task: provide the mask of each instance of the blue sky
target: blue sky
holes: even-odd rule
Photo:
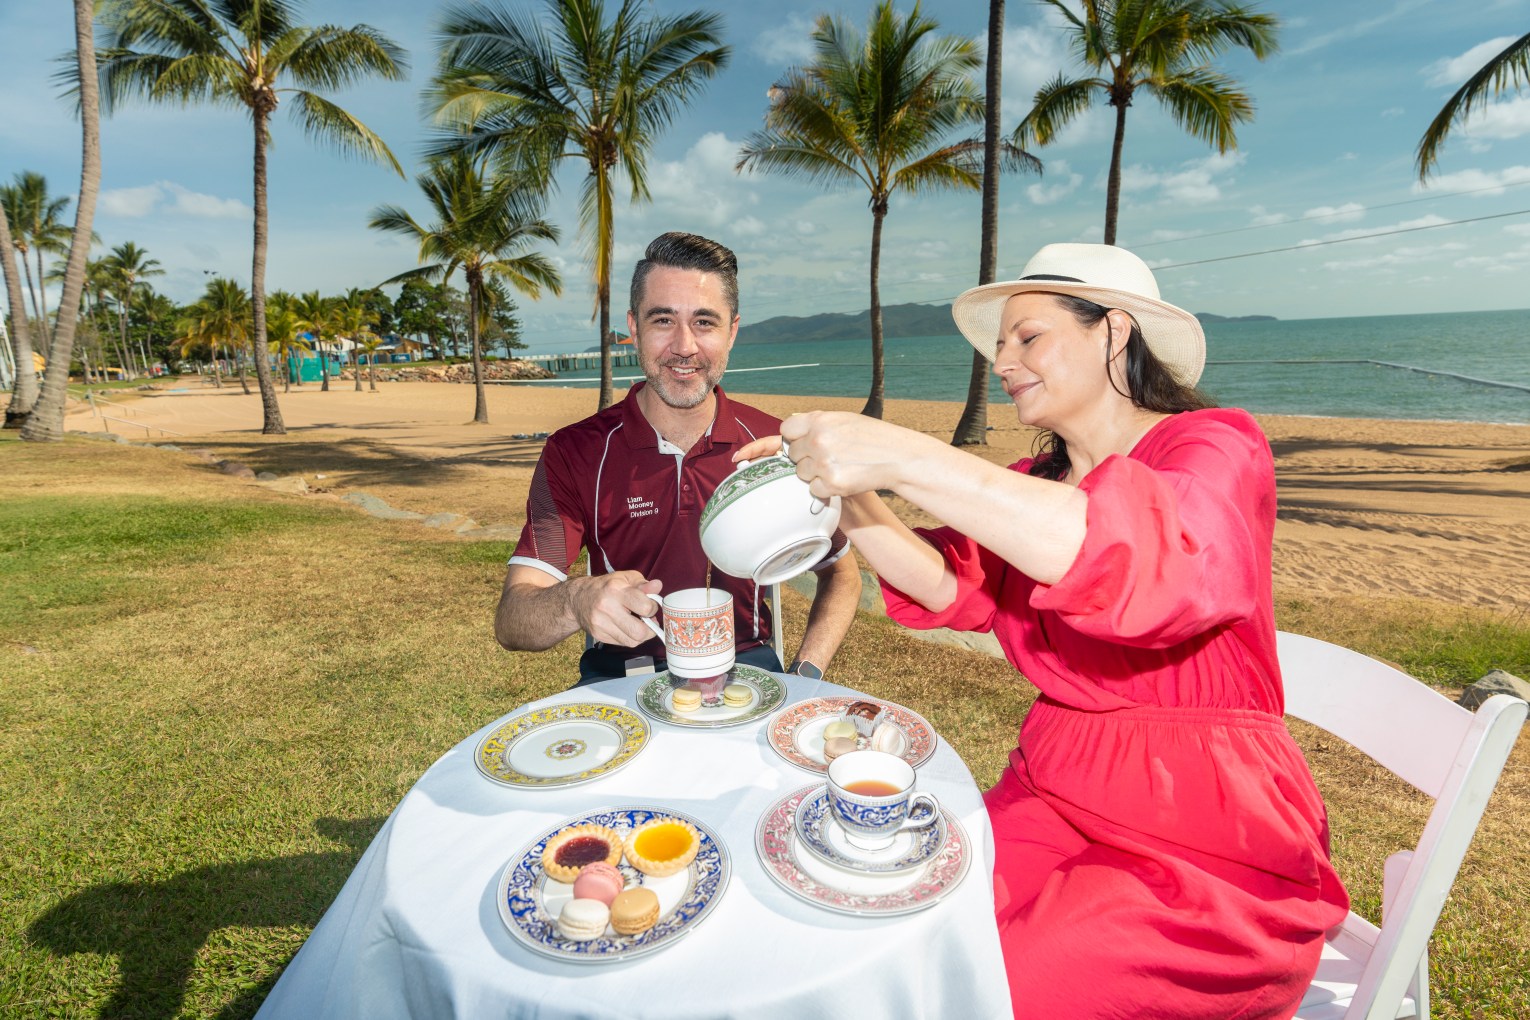
[[[1240,52],[1220,62],[1254,96],[1257,118],[1239,129],[1239,149],[1224,156],[1180,132],[1146,96],[1128,116],[1119,241],[1157,266],[1164,297],[1196,311],[1298,318],[1530,307],[1530,92],[1502,98],[1452,139],[1428,188],[1417,186],[1411,164],[1417,139],[1447,97],[1487,56],[1530,29],[1530,0],[1284,0],[1265,0],[1261,8],[1282,18],[1281,51],[1262,63]],[[806,58],[813,16],[827,11],[864,23],[870,2],[713,3],[734,53],[729,65],[661,139],[650,164],[651,203],[616,210],[617,293],[650,237],[672,228],[715,236],[739,252],[743,319],[865,309],[871,220],[864,191],[732,172],[738,145],[762,120],[766,90],[785,68]],[[333,97],[385,137],[411,177],[343,158],[307,138],[279,111],[271,150],[269,288],[336,292],[377,283],[415,265],[413,245],[366,229],[369,212],[382,202],[426,212],[414,182],[428,130],[418,95],[434,69],[436,5],[415,0],[315,0],[302,8],[307,23],[373,24],[410,51],[409,81],[371,84]],[[133,239],[168,270],[154,285],[182,302],[199,295],[208,270],[248,282],[251,238],[251,129],[240,111],[132,105],[102,121],[104,190],[94,226],[107,247]],[[0,180],[26,169],[44,173],[56,195],[78,188],[79,131],[52,81],[57,56],[73,46],[69,5],[0,0]],[[1044,176],[1006,175],[1001,186],[1000,276],[1014,276],[1040,244],[1101,238],[1112,112],[1099,107],[1043,150]],[[944,302],[976,281],[980,202],[975,192],[895,199],[883,233],[883,302]],[[521,302],[527,341],[540,351],[583,349],[594,342],[593,298],[575,214],[579,172],[571,161],[547,210],[564,235],[552,254],[565,274],[563,298]],[[1005,130],[1022,117],[1038,84],[1071,65],[1062,35],[1036,3],[1009,0],[1004,51]],[[984,41],[987,5],[976,0],[942,0],[922,6],[948,32]],[[1312,243],[1471,219],[1482,221],[1337,244]],[[656,0],[655,9],[674,14],[703,4]],[[1305,250],[1228,258],[1293,245]]]

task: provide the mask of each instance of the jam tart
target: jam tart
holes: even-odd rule
[[[621,835],[613,828],[592,824],[582,824],[562,830],[548,840],[541,857],[542,866],[548,877],[561,882],[572,883],[584,866],[600,861],[614,866],[619,863],[622,853]]]

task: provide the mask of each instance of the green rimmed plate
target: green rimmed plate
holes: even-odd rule
[[[598,779],[624,766],[646,746],[651,731],[645,720],[624,706],[605,703],[569,703],[550,706],[519,714],[497,727],[481,740],[474,753],[474,764],[486,778],[508,786],[530,788],[563,787]]]
[[[674,726],[694,728],[719,728],[740,725],[757,720],[772,712],[785,701],[786,691],[784,684],[772,674],[749,665],[735,664],[730,681],[750,687],[753,695],[749,704],[735,707],[723,705],[712,707],[703,706],[691,712],[677,712],[673,706],[673,691],[687,682],[683,678],[673,677],[667,671],[658,673],[638,690],[637,701],[638,708],[651,717]]]

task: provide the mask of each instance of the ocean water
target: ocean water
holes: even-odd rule
[[[1201,384],[1217,403],[1261,413],[1347,417],[1530,423],[1530,311],[1525,310],[1207,324],[1208,363]],[[730,392],[865,397],[870,385],[870,339],[844,341],[780,342],[735,345],[724,384]],[[973,349],[956,333],[949,336],[889,339],[885,344],[887,397],[965,402]],[[990,374],[991,413],[1002,413],[1008,399]],[[566,382],[597,383],[598,372],[571,372],[559,377]],[[617,369],[618,390],[640,375],[633,369]]]

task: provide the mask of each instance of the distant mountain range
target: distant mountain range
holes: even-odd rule
[[[748,344],[782,341],[823,341],[864,339],[870,335],[868,310],[857,313],[824,313],[808,316],[780,316],[741,326],[737,342]],[[890,338],[954,335],[957,331],[951,316],[951,305],[929,305],[909,303],[882,307],[884,336]],[[1210,313],[1195,313],[1203,323],[1216,322],[1274,321],[1275,317],[1266,315],[1222,316]]]

